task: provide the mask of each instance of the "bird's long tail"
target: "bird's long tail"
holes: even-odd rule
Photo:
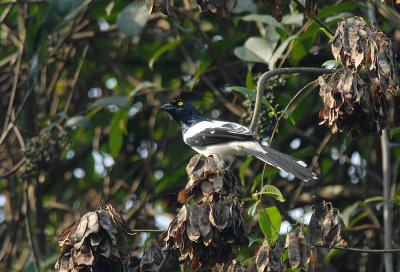
[[[248,143],[238,146],[242,151],[259,159],[270,165],[275,167],[281,170],[289,173],[298,178],[307,182],[317,179],[316,175],[311,170],[307,168],[305,163],[290,156],[286,154],[280,152],[268,147],[262,147],[257,141],[252,143]]]

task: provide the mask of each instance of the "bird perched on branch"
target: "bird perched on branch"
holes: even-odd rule
[[[262,146],[254,137],[254,133],[247,128],[239,124],[228,122],[211,120],[204,117],[198,110],[188,103],[179,99],[166,104],[162,105],[161,109],[167,112],[181,125],[184,142],[197,152],[205,156],[216,154],[223,158],[233,155],[251,155],[283,171],[287,172],[300,179],[305,181],[316,180],[317,178],[313,172],[307,168],[305,163],[290,156],[277,151],[271,148]]]

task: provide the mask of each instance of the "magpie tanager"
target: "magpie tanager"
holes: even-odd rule
[[[316,180],[317,178],[313,172],[307,168],[305,163],[290,156],[277,151],[271,148],[261,146],[254,137],[254,133],[244,126],[235,123],[229,122],[211,120],[204,117],[198,110],[188,103],[179,99],[166,104],[162,105],[161,109],[167,112],[181,125],[183,138],[185,143],[197,152],[205,156],[215,154],[219,155],[222,159],[232,155],[251,155],[283,171],[287,172],[300,179],[305,181]]]

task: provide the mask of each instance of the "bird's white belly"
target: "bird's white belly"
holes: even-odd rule
[[[218,155],[224,160],[233,155],[242,155],[246,154],[238,147],[242,143],[237,141],[233,141],[233,142],[226,143],[213,145],[205,146],[198,146],[192,147],[195,151],[202,155],[207,156],[214,154]]]

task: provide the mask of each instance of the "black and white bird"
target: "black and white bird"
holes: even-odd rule
[[[198,153],[207,156],[214,154],[218,155],[223,159],[232,155],[251,155],[281,170],[289,173],[298,178],[307,182],[311,180],[316,180],[317,178],[313,172],[307,168],[305,163],[290,156],[277,151],[271,148],[262,146],[254,137],[254,133],[242,125],[230,122],[210,120],[204,117],[198,110],[188,103],[179,99],[166,104],[162,105],[161,109],[167,112],[181,125],[184,142]]]

